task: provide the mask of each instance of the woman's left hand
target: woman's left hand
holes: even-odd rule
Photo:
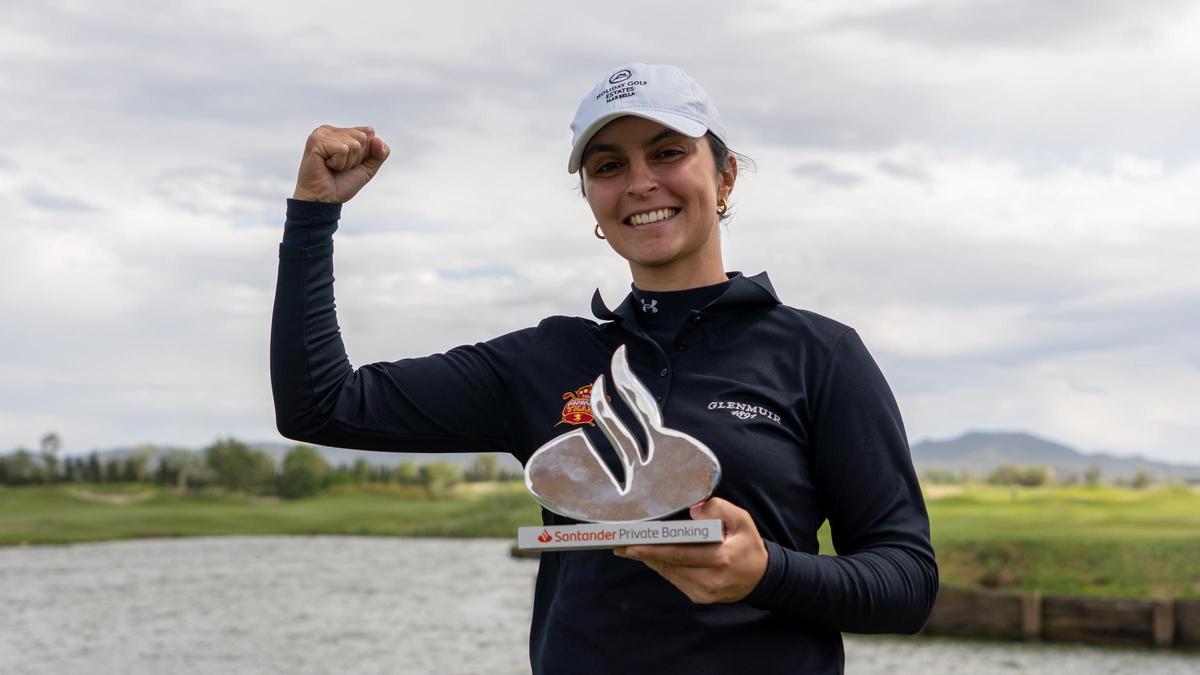
[[[724,499],[714,497],[691,508],[692,519],[721,519],[725,534],[723,542],[706,544],[657,544],[616,547],[613,552],[618,556],[641,561],[679,589],[694,603],[703,604],[739,601],[751,593],[764,575],[767,564],[766,548],[749,513],[745,510]]]

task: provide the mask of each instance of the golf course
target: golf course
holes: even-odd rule
[[[942,581],[946,585],[1083,596],[1188,598],[1200,596],[1200,492],[1187,485],[1138,490],[1104,485],[1027,487],[967,486],[931,486],[926,496]],[[175,489],[144,483],[88,484],[0,487],[0,546],[70,543],[148,537],[330,534],[420,537],[515,537],[516,527],[540,522],[539,509],[520,482],[462,484],[436,499],[414,486],[369,484],[335,486],[317,496],[293,500],[248,496],[212,487],[180,494]],[[833,553],[827,526],[821,532],[821,553]]]

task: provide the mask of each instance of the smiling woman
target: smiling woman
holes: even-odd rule
[[[583,153],[583,178],[586,196],[599,228],[615,251],[629,262],[635,286],[650,291],[678,290],[723,283],[726,279],[722,262],[717,213],[724,210],[737,175],[737,161],[728,158],[722,171],[717,169],[705,137],[691,138],[643,117],[624,116],[606,124],[592,139]]]
[[[928,617],[938,585],[927,519],[896,402],[884,378],[854,330],[822,315],[782,305],[765,273],[749,276],[724,270],[719,229],[739,172],[714,102],[697,83],[677,67],[630,63],[609,73],[582,101],[575,117],[568,171],[578,173],[598,233],[631,267],[632,291],[614,311],[593,296],[594,321],[556,315],[526,329],[429,357],[350,367],[334,311],[332,241],[342,207],[377,173],[390,151],[370,127],[319,127],[309,137],[284,231],[272,328],[271,371],[278,428],[289,438],[335,446],[380,450],[508,452],[526,465],[536,449],[566,432],[581,430],[596,441],[613,470],[621,469],[614,453],[594,431],[590,388],[620,345],[665,425],[692,435],[713,451],[721,465],[721,480],[711,498],[676,516],[722,520],[726,536],[720,543],[683,545],[650,544],[605,550],[542,553],[534,598],[529,654],[533,672],[672,672],[840,673],[844,665],[840,632],[916,632]],[[820,555],[817,531],[828,520],[838,557]],[[544,525],[570,524],[570,520],[544,509]]]

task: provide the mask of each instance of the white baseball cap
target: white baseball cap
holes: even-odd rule
[[[641,63],[629,63],[614,70],[584,97],[571,124],[573,135],[568,167],[568,172],[573,174],[579,170],[584,149],[592,136],[610,121],[621,116],[630,115],[652,120],[689,137],[698,138],[710,131],[728,146],[723,123],[713,101],[700,85],[678,67],[667,65],[649,65]]]

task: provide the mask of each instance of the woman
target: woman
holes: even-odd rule
[[[925,623],[938,581],[925,513],[897,405],[878,368],[853,330],[826,317],[781,305],[764,273],[751,277],[723,271],[718,228],[737,178],[737,163],[714,105],[703,89],[677,68],[633,63],[613,71],[585,97],[575,117],[569,172],[577,171],[600,237],[630,264],[633,292],[613,311],[594,295],[596,322],[574,317],[549,317],[534,327],[430,357],[350,367],[333,312],[332,237],[343,204],[371,179],[390,151],[371,129],[322,127],[310,135],[285,227],[272,332],[272,378],[279,430],[291,439],[336,446],[383,450],[508,452],[524,463],[538,446],[572,428],[590,429],[587,385],[604,372],[615,348],[625,343],[633,371],[655,395],[667,426],[695,435],[719,456],[723,477],[712,498],[691,509],[691,517],[724,520],[727,536],[721,544],[629,546],[625,549],[543,554],[536,586],[529,652],[534,672],[837,673],[844,666],[840,632],[915,632]],[[828,518],[838,557],[818,556],[817,529]],[[546,525],[568,521],[543,510]]]

